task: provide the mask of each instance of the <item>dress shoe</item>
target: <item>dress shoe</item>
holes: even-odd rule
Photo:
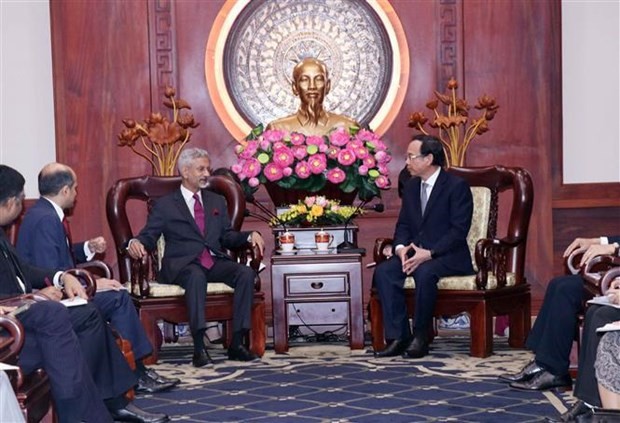
[[[400,356],[405,350],[410,340],[402,340],[396,339],[389,342],[386,347],[382,350],[374,353],[375,357],[379,358]]]
[[[194,354],[192,358],[192,365],[195,367],[203,367],[207,365],[213,364],[213,361],[207,351],[203,349],[199,352],[194,352]]]
[[[404,358],[421,358],[429,354],[429,349],[428,342],[421,337],[415,336],[405,351]]]
[[[571,409],[562,414],[557,418],[547,418],[546,421],[549,422],[555,422],[559,423],[564,422],[583,422],[591,420],[593,412],[593,410],[589,407],[582,401],[579,401],[575,403]]]
[[[175,386],[179,384],[182,381],[178,378],[170,378],[164,377],[157,373],[154,369],[150,368],[147,368],[146,373],[147,376],[151,379],[159,383],[171,383]]]
[[[134,388],[137,393],[153,393],[162,392],[172,388],[177,384],[170,382],[159,382],[149,377],[146,373],[142,373],[138,378],[138,382]]]
[[[527,381],[531,379],[538,373],[545,370],[544,368],[536,364],[535,359],[521,369],[521,371],[515,374],[504,374],[499,376],[500,380],[508,382],[523,382]]]
[[[516,389],[530,391],[542,391],[557,388],[568,389],[572,388],[572,380],[569,374],[557,376],[545,370],[539,372],[530,380],[522,382],[512,382],[509,386]]]
[[[168,422],[169,418],[166,414],[160,413],[150,413],[145,411],[130,403],[125,408],[114,410],[110,410],[110,414],[114,421],[141,423],[161,423]]]
[[[245,362],[260,360],[260,357],[250,351],[243,345],[239,345],[237,346],[228,348],[228,359],[233,360]]]

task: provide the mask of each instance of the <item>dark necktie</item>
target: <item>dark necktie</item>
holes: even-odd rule
[[[72,261],[73,265],[74,266],[77,262],[74,255],[71,231],[68,219],[64,215],[62,221],[62,222],[65,232]]]
[[[194,218],[202,236],[204,237],[205,221],[204,209],[200,201],[200,198],[196,192],[193,196],[195,201],[194,206]],[[200,257],[200,261],[203,267],[210,270],[214,263],[213,258],[208,248],[205,248]]]
[[[426,182],[422,182],[420,192],[421,205],[421,209],[422,215],[424,214],[428,199],[427,188],[428,184]]]
[[[21,284],[16,281],[19,287],[20,291],[25,292],[24,287],[22,287],[26,285],[26,280],[20,266],[15,257],[10,249],[6,240],[4,239],[0,239],[0,251],[1,253],[12,267],[17,278],[20,278]]]

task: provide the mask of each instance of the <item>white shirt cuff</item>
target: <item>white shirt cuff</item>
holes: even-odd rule
[[[54,276],[52,281],[54,286],[59,289],[63,289],[64,288],[64,284],[62,283],[60,279],[64,272],[62,271],[58,271]]]
[[[95,255],[96,253],[91,251],[89,247],[88,246],[88,241],[85,242],[83,247],[85,256],[86,256],[86,261],[91,261]]]
[[[609,241],[607,237],[600,237],[600,241],[601,245],[608,245],[609,243]]]

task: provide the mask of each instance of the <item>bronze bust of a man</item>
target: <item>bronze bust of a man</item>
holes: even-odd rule
[[[331,83],[326,65],[320,60],[313,58],[306,58],[297,64],[293,70],[292,90],[294,95],[299,97],[301,102],[299,108],[296,113],[273,121],[268,125],[266,129],[275,129],[301,133],[305,135],[324,135],[334,128],[339,127],[347,128],[360,125],[351,118],[326,111],[323,107],[323,102],[331,87]]]

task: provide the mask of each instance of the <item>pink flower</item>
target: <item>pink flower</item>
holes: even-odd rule
[[[231,166],[231,170],[236,174],[238,174],[242,172],[242,165],[239,161],[238,163],[236,163]]]
[[[345,148],[338,153],[338,162],[343,165],[346,166],[350,165],[354,163],[356,159],[354,152],[347,148]]]
[[[263,173],[268,180],[273,182],[282,179],[283,175],[282,170],[279,166],[274,163],[270,163],[265,166]]]
[[[322,207],[326,208],[329,202],[325,196],[316,196],[316,204]]]
[[[310,169],[313,174],[319,174],[323,172],[326,168],[327,162],[327,157],[323,154],[314,154],[309,158],[308,162]]]
[[[282,172],[285,177],[288,177],[292,175],[293,171],[294,170],[290,167],[287,167],[283,169]]]
[[[259,143],[260,148],[263,150],[267,151],[270,149],[271,145],[271,143],[267,140],[261,140]]]
[[[362,159],[366,158],[369,154],[368,150],[363,146],[360,146],[356,148],[352,148],[357,158]]]
[[[328,158],[332,159],[336,159],[337,158],[340,151],[340,149],[336,147],[332,146],[328,148],[327,153]]]
[[[381,164],[390,162],[391,157],[384,151],[377,151],[379,152],[375,153],[375,158],[377,161],[377,162]]]
[[[307,162],[305,161],[300,161],[296,164],[295,169],[295,175],[301,179],[307,179],[311,174],[310,168]]]
[[[365,129],[361,129],[356,135],[355,138],[359,140],[364,142],[369,141],[373,141],[378,139],[378,136],[373,132],[369,131]]]
[[[303,200],[304,204],[308,207],[310,207],[315,204],[316,198],[315,196],[314,196],[308,196]]]
[[[307,155],[307,150],[305,146],[297,145],[296,145],[291,148],[295,159],[300,160],[304,159]]]
[[[346,176],[345,172],[342,169],[338,168],[334,168],[329,170],[328,169],[326,176],[328,180],[329,181],[334,184],[337,184],[342,182],[345,180]]]
[[[319,147],[319,152],[323,153],[328,152],[326,151],[330,148],[325,144],[321,144]]]
[[[279,141],[281,141],[284,139],[285,131],[279,130],[267,130],[262,133],[262,135],[263,139],[268,141],[272,143]]]
[[[254,177],[255,178],[250,178],[248,181],[249,186],[252,187],[258,187],[260,185],[260,181],[259,179]]]
[[[367,166],[363,165],[360,165],[358,169],[358,173],[363,176],[367,175],[369,170]]]
[[[306,142],[307,145],[313,145],[320,146],[324,144],[325,144],[325,142],[324,138],[320,136],[313,135],[307,137]]]
[[[273,163],[277,164],[281,168],[283,168],[292,165],[295,159],[290,149],[286,147],[284,147],[274,150],[273,159],[272,157]]]
[[[239,157],[243,159],[249,159],[253,157],[256,153],[258,149],[258,142],[254,141],[249,141],[244,149],[239,153]]]
[[[350,141],[348,145],[349,148],[354,149],[362,147],[364,147],[364,143],[358,140],[354,139],[355,140]]]
[[[376,186],[381,189],[387,189],[389,186],[389,180],[386,176],[382,175],[375,180],[375,182]]]
[[[362,160],[363,164],[369,168],[370,169],[375,167],[376,163],[375,159],[371,156],[370,155],[368,156]]]
[[[344,146],[349,142],[350,138],[348,131],[343,128],[338,128],[330,133],[329,136],[330,141],[332,145],[339,146]]]
[[[272,149],[275,150],[283,148],[287,148],[286,144],[280,141],[273,143]]]
[[[381,164],[377,166],[378,171],[382,174],[384,175],[388,175],[389,173],[389,171],[386,165]]]
[[[304,135],[299,133],[293,132],[290,136],[291,144],[298,146],[303,145],[305,140]]]
[[[252,158],[247,160],[246,160],[243,166],[243,172],[246,176],[251,178],[255,177],[259,175],[262,169],[262,167],[260,163],[257,159]]]

